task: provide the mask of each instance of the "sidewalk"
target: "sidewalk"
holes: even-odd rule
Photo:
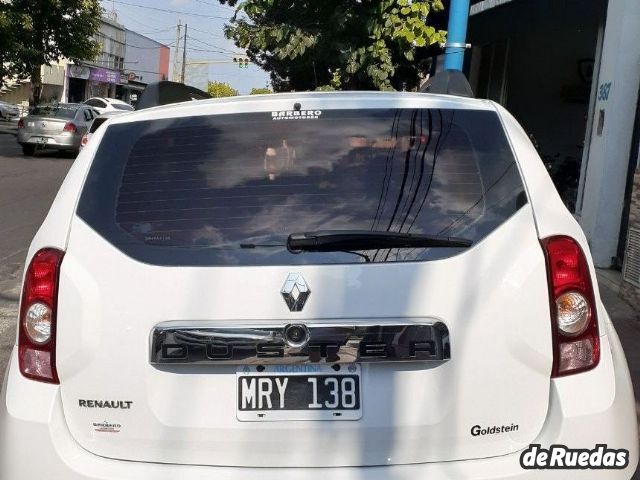
[[[638,346],[640,342],[640,313],[618,296],[621,282],[621,272],[610,270],[597,270],[598,283],[600,288],[600,294],[619,336],[625,352],[633,382],[636,400],[636,409],[637,417],[640,418],[640,350]],[[639,468],[632,480],[640,480],[640,470]]]
[[[597,276],[601,297],[606,307],[623,345],[633,381],[637,404],[640,399],[640,350],[638,346],[640,343],[640,313],[618,295],[621,282],[621,276],[620,272],[609,270],[605,270],[597,269]]]

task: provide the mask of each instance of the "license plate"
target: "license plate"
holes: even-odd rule
[[[260,372],[255,366],[239,368],[237,372],[237,419],[243,421],[358,420],[362,415],[360,366],[355,364],[341,365],[338,371],[328,365],[301,366],[295,365],[284,366],[274,365],[260,367]]]
[[[41,145],[46,144],[48,143],[49,139],[45,137],[33,137],[32,140],[36,141],[34,142]]]

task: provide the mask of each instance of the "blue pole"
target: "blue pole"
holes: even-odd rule
[[[463,66],[466,41],[467,26],[470,6],[470,0],[451,0],[450,7],[447,41],[445,49],[444,64],[444,69],[450,69],[462,71]]]

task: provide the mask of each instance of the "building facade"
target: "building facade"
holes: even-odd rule
[[[117,88],[117,97],[122,99],[132,104],[136,103],[139,95],[148,84],[168,79],[170,50],[168,46],[133,31],[126,29],[126,49],[124,63],[124,79]]]
[[[85,60],[76,64],[69,64],[67,68],[64,95],[65,102],[81,102],[93,96],[115,98],[117,86],[122,83],[126,50],[126,32],[123,26],[112,19],[102,17],[99,31],[95,34],[95,39],[101,47],[101,53],[94,60]]]
[[[471,6],[468,41],[473,45],[466,57],[466,70],[477,96],[494,100],[504,105],[517,117],[534,141],[564,201],[573,212],[587,235],[597,267],[622,269],[623,275],[623,294],[640,306],[640,176],[638,170],[638,96],[640,84],[640,1],[629,0],[474,0]]]

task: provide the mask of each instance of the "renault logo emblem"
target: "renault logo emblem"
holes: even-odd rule
[[[290,311],[295,312],[302,311],[303,308],[311,292],[311,291],[304,278],[300,273],[290,273],[287,278],[281,290],[281,294],[285,301]]]

